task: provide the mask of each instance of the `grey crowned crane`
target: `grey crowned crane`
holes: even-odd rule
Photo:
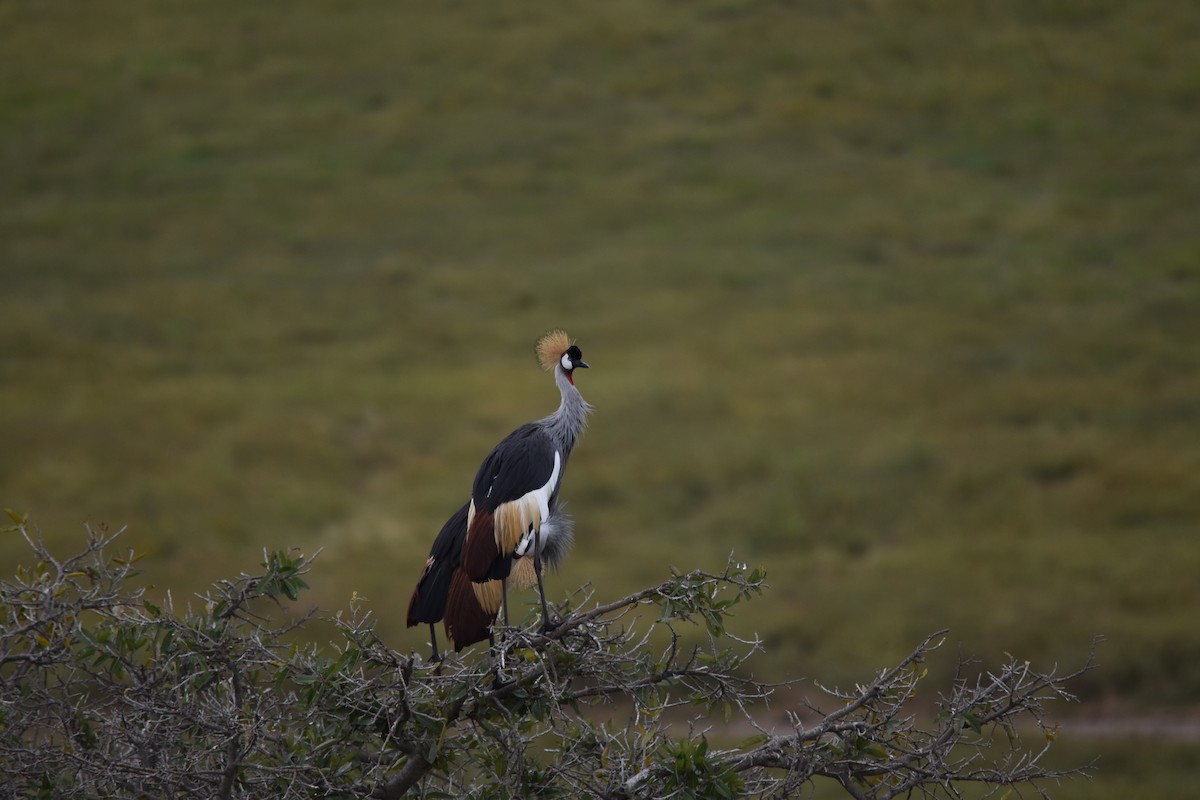
[[[550,623],[542,579],[545,566],[557,567],[572,542],[572,526],[558,504],[566,464],[585,426],[590,407],[574,384],[574,370],[589,367],[563,330],[553,330],[540,338],[535,349],[542,368],[553,372],[561,398],[559,408],[547,417],[525,424],[506,437],[484,459],[476,475],[462,522],[462,509],[450,519],[437,538],[409,608],[409,625],[424,621],[432,625],[441,611],[447,635],[457,650],[489,637],[491,627],[502,607],[507,621],[506,588],[510,581],[538,587],[545,629]]]

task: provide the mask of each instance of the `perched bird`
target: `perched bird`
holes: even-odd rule
[[[458,567],[452,572],[444,612],[446,632],[457,650],[490,636],[490,626],[503,606],[507,621],[506,588],[509,578],[521,584],[537,584],[543,613],[543,628],[550,624],[542,579],[545,563],[555,567],[565,554],[573,536],[570,521],[560,509],[558,499],[567,462],[585,426],[590,407],[574,384],[574,370],[588,367],[580,350],[561,329],[546,333],[537,343],[536,353],[543,368],[552,371],[562,400],[555,413],[517,428],[488,454],[477,471],[467,509],[465,536],[461,542]]]

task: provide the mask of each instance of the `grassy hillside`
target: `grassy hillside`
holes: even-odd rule
[[[661,579],[668,565],[719,567],[730,553],[767,566],[774,588],[745,625],[768,641],[761,672],[849,680],[907,652],[924,633],[949,624],[964,653],[990,659],[1005,651],[1071,663],[1102,633],[1101,666],[1080,692],[1115,702],[1173,705],[1199,701],[1200,509],[1200,158],[1200,8],[1179,2],[764,2],[495,4],[148,2],[87,5],[16,0],[0,8],[0,504],[31,514],[50,539],[69,549],[87,520],[127,526],[152,582],[184,592],[247,566],[267,547],[325,548],[315,580],[321,605],[339,609],[353,590],[371,599],[386,637],[419,648],[425,636],[402,628],[401,611],[433,534],[465,495],[480,457],[513,426],[553,409],[557,395],[533,362],[531,344],[546,327],[567,326],[593,366],[578,382],[597,414],[572,463],[565,494],[579,530],[575,556],[549,587],[559,597],[588,580],[607,598]],[[21,543],[3,540],[0,564],[25,558]]]

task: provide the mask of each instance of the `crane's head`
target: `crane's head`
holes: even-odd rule
[[[575,368],[586,368],[590,365],[583,361],[580,348],[572,343],[564,330],[560,329],[555,329],[543,335],[537,343],[536,351],[539,362],[544,369],[551,370],[557,365],[565,372],[573,384],[572,373]]]

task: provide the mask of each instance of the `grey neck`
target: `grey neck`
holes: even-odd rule
[[[585,428],[588,414],[592,409],[571,381],[565,370],[560,365],[555,367],[555,380],[561,395],[561,404],[555,412],[539,421],[544,427],[562,452],[564,461],[569,457],[572,450]]]

